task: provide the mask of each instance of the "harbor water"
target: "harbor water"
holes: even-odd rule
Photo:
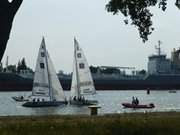
[[[130,90],[122,91],[118,91],[115,90],[111,91],[97,91],[97,94],[92,97],[100,102],[99,103],[100,107],[102,108],[98,110],[100,115],[112,113],[121,113],[142,112],[147,112],[145,111],[152,112],[173,111],[180,111],[180,90],[175,93],[169,93],[169,91],[151,91],[149,95],[147,95],[146,91],[141,90],[135,91]],[[88,115],[90,114],[90,110],[87,106],[83,106],[67,105],[56,107],[34,108],[30,108],[22,107],[23,102],[17,102],[12,99],[12,96],[21,96],[19,95],[27,96],[31,94],[31,92],[0,92],[0,116],[12,116],[33,115]],[[139,98],[140,104],[145,104],[154,103],[156,108],[152,109],[130,109],[124,108],[121,104],[121,103],[126,102],[131,102],[132,100],[132,96],[137,97]],[[70,93],[71,92],[67,91],[65,93],[67,98],[68,98]]]

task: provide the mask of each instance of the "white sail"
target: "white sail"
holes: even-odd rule
[[[50,100],[50,85],[49,81],[48,70],[46,58],[46,49],[45,42],[44,37],[41,43],[41,46],[40,46],[38,55],[36,65],[34,79],[33,83],[32,98],[48,100]]]
[[[43,38],[39,51],[37,60],[35,72],[34,79],[32,94],[32,98],[35,99],[39,99],[39,101],[43,101],[41,100],[48,101],[54,101],[52,100],[61,101],[65,101],[65,96],[61,85],[56,74],[52,61],[46,49],[45,41],[44,38]]]
[[[78,43],[76,39],[74,39],[74,56],[73,73],[71,89],[71,97],[79,95],[90,95],[95,94],[95,90],[93,81],[89,67],[89,66],[86,59],[82,49],[80,48]]]
[[[74,96],[79,97],[79,94],[80,92],[77,85],[77,76],[76,63],[75,58],[74,56],[73,67],[73,71],[72,78],[71,91],[71,97],[76,97]]]
[[[51,59],[50,58],[49,54],[47,52],[47,57],[48,67],[49,73],[50,87],[52,91],[52,96],[53,100],[60,101],[65,101],[65,96],[61,85],[58,78],[55,70]]]

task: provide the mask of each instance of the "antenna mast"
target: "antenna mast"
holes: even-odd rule
[[[161,53],[161,45],[162,43],[159,39],[158,43],[158,47],[156,46],[155,45],[155,49],[157,49],[158,54],[160,57]]]

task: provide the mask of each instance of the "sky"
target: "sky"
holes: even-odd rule
[[[43,36],[45,37],[47,48],[55,67],[56,71],[62,70],[66,72],[72,72],[73,56],[73,38],[76,37],[87,58],[89,65],[100,66],[125,66],[134,67],[138,70],[143,69],[147,69],[148,56],[156,52],[154,46],[158,44],[158,40],[162,40],[162,51],[169,57],[172,50],[180,47],[180,30],[179,25],[180,11],[174,5],[174,0],[168,0],[168,7],[165,13],[156,7],[151,8],[154,14],[153,19],[153,25],[156,29],[150,37],[149,35],[149,40],[144,44],[140,38],[137,30],[138,29],[131,25],[125,25],[123,21],[124,17],[119,12],[119,15],[113,15],[105,10],[105,6],[109,0],[89,0],[91,1],[83,0],[24,0],[14,20],[12,30],[6,51],[3,58],[3,63],[5,63],[6,57],[9,56],[9,64],[17,64],[19,60],[25,57],[27,65],[31,67],[34,70],[36,62],[38,50]]]

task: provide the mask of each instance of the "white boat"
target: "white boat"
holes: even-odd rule
[[[18,102],[22,102],[29,101],[29,98],[24,96],[13,96],[12,99]]]
[[[61,85],[56,74],[54,67],[47,50],[46,49],[45,41],[44,38],[43,38],[39,51],[37,60],[34,78],[33,85],[31,100],[23,104],[23,106],[28,107],[41,107],[54,106],[58,106],[63,104],[67,104],[67,102]]]
[[[70,104],[83,105],[94,105],[98,103],[98,101],[94,100],[88,100],[84,98],[88,96],[88,95],[92,95],[96,93],[96,91],[94,85],[94,84],[88,64],[82,49],[80,48],[78,43],[76,39],[74,39],[74,54],[73,69],[72,82],[71,86],[71,90],[70,95],[71,93],[70,100]]]

